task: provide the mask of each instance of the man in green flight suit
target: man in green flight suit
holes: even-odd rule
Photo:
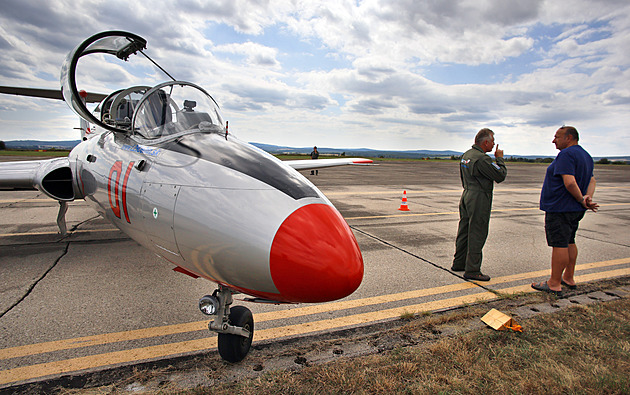
[[[460,176],[464,190],[461,197],[459,207],[460,218],[456,242],[456,250],[451,271],[464,271],[464,278],[479,281],[489,281],[490,277],[481,273],[482,250],[487,238],[492,204],[494,182],[500,183],[506,178],[507,170],[503,157],[503,150],[499,149],[498,144],[494,153],[496,163],[485,153],[492,151],[495,144],[494,139],[494,131],[484,128],[479,131],[475,138],[475,144],[462,157],[460,164]]]

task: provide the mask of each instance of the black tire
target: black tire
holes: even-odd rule
[[[243,306],[236,306],[230,309],[229,321],[233,326],[242,327],[249,330],[250,334],[247,338],[242,336],[231,334],[218,333],[218,348],[220,356],[225,360],[232,363],[240,362],[245,358],[249,351],[252,343],[254,328],[254,323],[253,316],[250,310]]]

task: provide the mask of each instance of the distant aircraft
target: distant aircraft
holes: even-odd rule
[[[357,289],[363,278],[363,259],[356,240],[344,219],[327,198],[308,180],[296,170],[372,162],[361,158],[283,161],[231,135],[214,99],[202,88],[190,82],[177,81],[143,52],[147,40],[130,32],[108,31],[91,36],[69,53],[61,70],[61,91],[7,87],[0,87],[1,93],[63,99],[81,119],[81,141],[66,158],[0,163],[0,187],[35,188],[61,203],[57,222],[62,233],[66,233],[65,214],[69,200],[84,199],[128,236],[175,265],[175,270],[194,277],[201,277],[219,284],[213,294],[202,297],[199,302],[200,311],[215,317],[209,322],[209,329],[218,333],[218,347],[221,357],[230,362],[239,362],[249,353],[254,331],[252,312],[243,306],[231,306],[235,292],[250,295],[249,301],[275,303],[325,302],[345,297]],[[142,54],[173,80],[153,86],[134,86],[103,95],[79,91],[76,84],[77,66],[83,56],[94,54],[103,62],[107,54],[125,61],[137,52]],[[87,108],[86,102],[101,102],[92,114]]]

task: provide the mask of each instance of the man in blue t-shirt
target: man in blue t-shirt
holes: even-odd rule
[[[583,217],[586,210],[597,211],[599,205],[592,200],[596,185],[596,181],[593,175],[594,164],[592,158],[578,143],[579,135],[576,129],[570,126],[564,126],[556,131],[553,142],[560,151],[556,158],[547,169],[540,197],[540,209],[545,211],[545,229],[548,246],[552,247],[551,270],[550,279],[544,282],[531,284],[532,288],[559,296],[562,295],[562,284],[571,289],[577,288],[574,278],[575,267],[578,251],[575,242],[575,237],[580,221]]]

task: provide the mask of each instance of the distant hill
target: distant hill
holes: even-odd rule
[[[409,150],[405,151],[383,150],[377,150],[366,148],[338,148],[318,147],[318,151],[323,155],[335,155],[356,156],[381,157],[386,158],[413,158],[436,157],[443,157],[460,156],[462,152],[446,150],[442,151],[426,150]],[[280,146],[258,143],[250,143],[263,150],[272,154],[302,154],[309,155],[312,151],[314,147],[294,147]]]
[[[352,149],[345,149],[318,147],[320,154],[354,156],[362,156],[392,158],[412,158],[435,157],[449,157],[453,155],[457,156],[463,153],[455,151],[412,150],[408,151],[375,150],[366,148]],[[64,141],[15,140],[5,142],[7,149],[23,149],[27,150],[48,149],[66,149],[70,150],[79,144],[80,140]],[[312,151],[312,147],[291,147],[257,143],[251,143],[255,146],[263,150],[272,154],[303,154],[308,155]]]
[[[378,158],[397,158],[404,159],[437,158],[449,158],[452,156],[461,156],[463,152],[448,150],[407,150],[403,151],[389,150],[378,150],[366,148],[338,148],[318,147],[319,154],[328,155],[344,155],[347,157],[356,156]],[[27,150],[50,149],[72,150],[81,140],[62,141],[16,140],[12,141],[5,141],[6,149],[23,149]],[[265,151],[275,155],[282,154],[292,154],[309,155],[313,147],[295,147],[281,146],[259,143],[251,143],[251,144]],[[593,157],[595,161],[605,158],[611,161],[624,161],[630,164],[630,156],[619,156],[615,157]],[[553,158],[549,156],[531,155],[527,156],[513,155],[507,155],[507,157],[531,159],[548,158]]]
[[[28,140],[16,140],[12,141],[5,141],[5,145],[7,149],[22,149],[27,150],[50,149],[57,149],[70,150],[79,144],[80,140],[64,141],[50,141]]]

